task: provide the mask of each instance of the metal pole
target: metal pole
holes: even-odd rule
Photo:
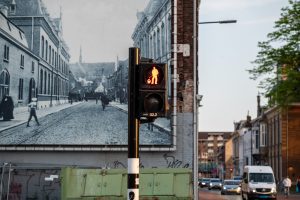
[[[0,200],[2,200],[3,188],[3,180],[4,176],[5,166],[9,163],[3,163],[2,168],[1,178],[0,191]]]
[[[194,182],[193,186],[194,196],[194,200],[198,200],[198,126],[197,128],[198,122],[198,116],[197,118],[198,112],[198,107],[197,92],[198,88],[197,85],[198,81],[198,77],[197,72],[198,74],[197,55],[197,30],[198,22],[197,17],[198,19],[197,12],[197,1],[199,0],[194,0],[193,3],[193,22],[194,20],[193,27],[193,69],[194,77],[193,75],[194,86],[193,84],[194,90],[194,104],[193,108],[194,128],[194,145],[193,150],[194,154],[193,159],[193,182]]]
[[[9,165],[9,172],[8,177],[8,181],[7,185],[8,183],[7,188],[7,200],[9,199],[10,187],[10,180],[11,166],[11,162]]]
[[[140,62],[140,50],[137,48],[129,48],[129,84],[128,101],[129,99],[128,106],[128,166],[127,195],[127,200],[139,200],[139,127],[140,121],[138,117],[138,108],[137,110],[138,102],[138,65]]]

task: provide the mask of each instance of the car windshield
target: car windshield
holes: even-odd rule
[[[237,180],[242,180],[242,177],[235,177],[232,179]]]
[[[209,179],[204,179],[206,178],[202,179],[202,181],[207,182],[211,180]]]
[[[222,182],[218,179],[212,179],[211,182]]]
[[[250,173],[249,178],[250,182],[266,182],[270,183],[268,182],[273,183],[274,181],[273,174],[271,173]]]
[[[224,181],[224,185],[239,185],[240,182],[238,181]]]

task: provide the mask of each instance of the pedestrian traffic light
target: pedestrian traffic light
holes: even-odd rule
[[[162,117],[166,116],[166,113],[168,109],[166,88],[167,82],[167,65],[164,63],[141,63],[139,66],[139,117],[144,117],[151,118]]]

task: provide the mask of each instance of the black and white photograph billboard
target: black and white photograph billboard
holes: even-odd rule
[[[128,121],[129,47],[136,47],[140,49],[141,60],[166,64],[165,86],[166,90],[165,103],[169,105],[165,117],[158,117],[154,122],[140,123],[139,140],[141,147],[151,147],[155,148],[170,147],[174,145],[176,134],[172,129],[174,111],[172,105],[173,97],[171,76],[172,54],[172,1],[166,0],[15,0],[0,0],[0,102],[0,149],[33,150],[39,149],[48,150],[59,148],[63,150],[72,150],[78,147],[98,150],[102,148],[117,149],[126,149],[128,141]]]

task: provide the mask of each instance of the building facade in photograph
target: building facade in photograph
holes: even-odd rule
[[[37,96],[37,92],[38,72],[38,68],[39,58],[29,50],[27,40],[23,31],[11,22],[7,17],[8,8],[2,7],[0,14],[0,81],[0,99],[3,99],[6,95],[11,96],[15,106],[23,106],[30,102],[32,98]]]
[[[171,41],[172,37],[171,30],[172,17],[171,12],[171,0],[152,0],[148,5],[143,12],[138,12],[137,14],[138,22],[132,35],[132,38],[134,42],[134,46],[141,48],[141,56],[145,58],[153,59],[154,62],[159,63],[167,63],[168,67],[168,88],[171,88],[171,52]],[[171,90],[169,90],[168,93],[170,98],[171,94]]]
[[[70,57],[68,48],[63,38],[62,31],[61,16],[58,18],[51,18],[46,8],[41,0],[30,0],[26,1],[18,0],[0,0],[1,7],[7,7],[8,9],[7,15],[9,20],[13,22],[20,30],[22,30],[27,41],[29,50],[39,57],[39,62],[36,67],[36,71],[38,72],[38,77],[36,81],[36,91],[40,108],[46,107],[67,102],[69,87],[69,61]]]

